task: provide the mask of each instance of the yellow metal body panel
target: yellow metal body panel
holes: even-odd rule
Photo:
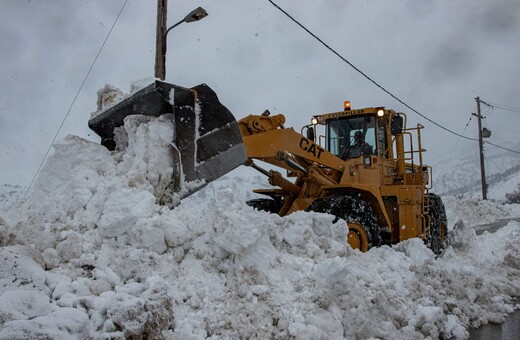
[[[323,164],[332,169],[339,171],[344,171],[344,162],[339,158],[334,155],[317,144],[291,129],[275,129],[258,134],[243,136],[243,141],[247,156],[253,158],[261,160],[289,170],[295,170],[279,159],[277,154],[281,151],[289,152],[293,155],[302,159],[310,165],[313,163]]]

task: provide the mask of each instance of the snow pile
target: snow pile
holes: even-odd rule
[[[457,195],[449,195],[442,197],[447,213],[449,226],[454,226],[458,220],[462,220],[467,224],[472,226],[491,223],[499,219],[517,218],[520,217],[520,205],[516,204],[510,204],[498,203],[491,200],[482,201],[481,194],[459,194]]]
[[[226,338],[367,338],[414,339],[428,337],[464,338],[468,327],[499,320],[519,306],[514,301],[520,294],[520,225],[513,222],[496,233],[478,236],[462,222],[453,231],[453,245],[438,259],[417,239],[404,242],[393,248],[381,247],[363,254],[345,245],[347,230],[341,221],[333,225],[333,216],[314,213],[295,213],[285,218],[253,210],[244,203],[245,192],[257,180],[231,179],[214,182],[172,210],[158,204],[156,189],[170,173],[170,163],[161,163],[164,152],[157,138],[167,120],[147,118],[146,129],[128,119],[124,128],[129,147],[111,153],[99,145],[71,136],[56,146],[27,201],[4,212],[0,236],[7,239],[0,249],[0,338],[169,338],[173,339]]]

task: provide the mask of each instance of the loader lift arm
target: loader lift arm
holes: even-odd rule
[[[251,166],[268,176],[270,185],[279,187],[281,189],[264,189],[254,191],[257,193],[270,196],[274,199],[282,201],[283,205],[277,212],[282,216],[297,210],[305,209],[320,192],[322,187],[327,185],[332,186],[337,185],[345,169],[344,162],[339,158],[311,140],[298,133],[291,128],[284,128],[285,119],[283,115],[268,116],[264,113],[263,115],[250,115],[239,120],[238,122],[248,160],[246,164]],[[267,171],[255,164],[253,160],[259,160],[285,169],[297,177],[294,183],[285,178],[277,171],[273,170]]]
[[[336,156],[312,141],[306,138],[292,129],[282,128],[286,118],[282,115],[270,116],[250,115],[238,121],[239,126],[248,159],[257,159],[291,171],[295,171],[301,173],[310,166],[316,164],[323,165],[336,171],[338,175],[344,171],[344,162]],[[297,166],[291,165],[291,161],[296,162],[301,168]]]

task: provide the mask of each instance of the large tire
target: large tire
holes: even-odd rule
[[[367,245],[361,245],[359,249],[365,251],[372,247],[380,245],[381,240],[380,235],[380,227],[378,226],[376,218],[370,205],[366,202],[358,198],[350,196],[332,196],[316,199],[307,209],[307,211],[312,211],[331,214],[337,217],[335,221],[343,218],[347,223],[356,225],[349,229],[349,239],[352,235],[350,234],[355,231],[357,234],[363,233],[367,236],[359,235],[359,240],[366,239]]]
[[[428,240],[428,245],[433,252],[437,255],[441,254],[445,250],[448,245],[447,230],[447,219],[444,205],[440,197],[432,193],[429,193],[429,200],[430,230],[430,234]]]
[[[247,205],[252,207],[257,210],[272,213],[278,213],[281,208],[281,204],[275,200],[274,199],[264,198],[259,198],[257,199],[253,199],[246,202]]]

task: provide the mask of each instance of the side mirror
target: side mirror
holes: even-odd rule
[[[315,135],[314,128],[312,127],[307,127],[306,134],[307,139],[312,140],[314,143],[315,139]]]
[[[403,130],[403,117],[401,116],[394,116],[391,123],[391,133],[392,135],[401,134]]]

